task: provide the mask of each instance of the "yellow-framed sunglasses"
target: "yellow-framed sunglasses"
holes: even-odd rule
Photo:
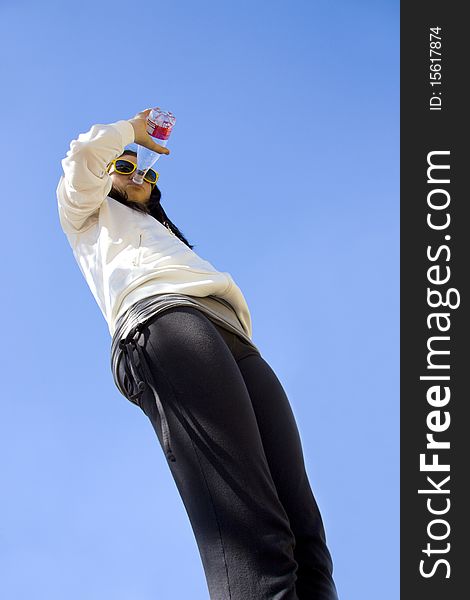
[[[127,159],[118,158],[110,162],[106,169],[109,174],[111,168],[114,167],[114,171],[120,174],[124,174],[128,175],[133,173],[136,169],[137,165],[131,161]],[[159,173],[154,170],[150,168],[146,173],[143,179],[148,182],[153,186],[156,185],[159,178]]]

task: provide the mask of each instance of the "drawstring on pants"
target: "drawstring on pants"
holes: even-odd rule
[[[126,364],[130,369],[134,383],[135,382],[138,391],[129,395],[129,400],[134,401],[140,397],[145,389],[146,383],[151,389],[155,399],[161,422],[164,452],[167,459],[172,462],[177,461],[170,447],[170,435],[169,426],[163,406],[156,390],[153,384],[152,374],[150,370],[142,348],[137,343],[144,324],[137,324],[129,333],[125,339],[120,340],[119,346],[124,352]],[[139,360],[144,372],[144,381],[140,376],[134,363],[134,347],[137,351]]]

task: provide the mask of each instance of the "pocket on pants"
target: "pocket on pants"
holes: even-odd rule
[[[118,389],[123,396],[132,403],[140,407],[141,407],[139,400],[136,398],[132,399],[129,397],[137,391],[137,382],[135,382],[130,372],[126,368],[126,356],[124,351],[120,350],[117,359],[117,365],[116,372],[117,382],[116,382]]]

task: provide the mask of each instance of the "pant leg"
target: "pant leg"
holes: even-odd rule
[[[232,348],[249,393],[268,464],[280,500],[286,510],[295,539],[294,557],[298,565],[296,590],[299,600],[337,600],[337,594],[332,575],[332,561],[326,542],[324,527],[318,506],[311,489],[305,467],[300,437],[292,410],[285,392],[278,378],[270,366],[258,353],[254,353],[241,339],[234,335]]]
[[[168,463],[188,515],[197,543],[206,577],[211,600],[298,600],[295,588],[297,565],[294,555],[295,539],[285,510],[280,500],[270,472],[252,403],[243,377],[231,351],[215,326],[200,310],[185,306],[169,309],[147,324],[138,341],[145,355],[169,424],[172,449],[177,461]],[[159,414],[152,393],[147,389],[141,399],[141,407],[150,420],[162,445],[162,439]]]

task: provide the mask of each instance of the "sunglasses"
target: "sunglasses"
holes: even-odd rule
[[[107,167],[108,174],[111,167],[114,166],[114,171],[120,174],[131,174],[137,169],[137,165],[129,160],[125,159],[118,159],[113,160]],[[153,185],[157,183],[159,177],[159,173],[152,169],[148,169],[143,179]]]

